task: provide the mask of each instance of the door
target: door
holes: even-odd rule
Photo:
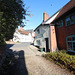
[[[50,39],[46,38],[45,39],[45,52],[49,52],[49,41],[48,40]]]

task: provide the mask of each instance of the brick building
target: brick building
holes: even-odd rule
[[[58,11],[59,13],[56,17],[52,22],[50,25],[55,25],[50,27],[50,28],[53,27],[55,27],[55,32],[54,32],[56,35],[57,36],[53,39],[56,39],[57,43],[57,45],[58,49],[63,50],[63,49],[73,52],[75,52],[75,0],[72,0],[68,3]],[[54,37],[55,36],[51,35],[52,36]],[[55,47],[54,45],[53,47]]]

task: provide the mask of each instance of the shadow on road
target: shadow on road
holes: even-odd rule
[[[4,65],[8,65],[9,64],[11,66],[8,68],[8,70],[6,69],[5,70],[2,70],[3,72],[0,71],[0,75],[28,75],[28,71],[27,72],[26,63],[25,63],[26,61],[25,61],[25,57],[24,56],[26,55],[24,54],[24,50],[20,50],[20,51],[13,51],[12,49],[9,48],[12,47],[14,44],[7,44],[6,48],[7,48],[7,51],[6,52],[7,52],[7,58],[5,58],[9,60],[9,63],[8,64],[6,64],[6,61]],[[7,73],[4,73],[4,71]],[[7,70],[5,71],[5,70]],[[7,71],[7,72],[6,72]]]
[[[14,44],[7,44],[6,46],[6,50],[7,49],[11,48]]]
[[[25,61],[24,52],[25,51],[21,50],[17,52],[14,52],[14,55],[16,60],[12,62],[16,63],[11,67],[10,73],[9,71],[9,75],[28,75],[28,71],[27,70]]]

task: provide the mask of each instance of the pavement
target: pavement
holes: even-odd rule
[[[40,56],[44,53],[46,52],[40,52],[38,48],[32,45],[30,44],[32,43],[19,43],[17,44],[7,44],[6,48],[7,46],[7,51],[8,53],[13,53],[15,57],[17,60],[16,64],[12,67],[11,72],[10,71],[9,75],[72,75],[68,70],[64,69],[63,69],[57,65],[53,63],[52,62],[47,60],[43,57]],[[7,54],[9,55],[11,54]]]

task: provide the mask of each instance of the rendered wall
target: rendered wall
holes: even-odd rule
[[[45,38],[49,38],[49,26],[40,26],[40,27],[36,29],[35,34],[35,36],[34,45],[38,46],[37,41],[38,40],[40,40],[40,46],[43,46],[45,49]],[[40,31],[39,35],[37,31],[39,29]],[[43,37],[39,37],[42,33]]]

